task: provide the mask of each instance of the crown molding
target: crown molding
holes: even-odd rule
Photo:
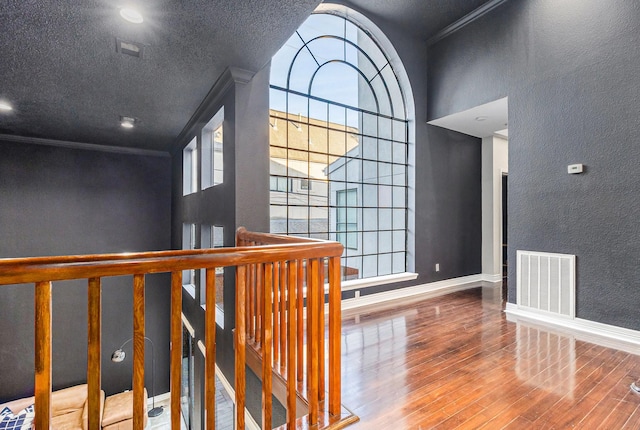
[[[93,151],[124,154],[163,157],[169,157],[170,153],[165,151],[151,150],[139,148],[124,147],[95,144],[70,141],[64,141],[51,139],[12,135],[0,134],[0,142],[8,142],[28,144],[51,146],[73,149],[88,150]]]
[[[430,46],[447,37],[488,13],[509,0],[491,0],[440,31],[427,40],[427,45]]]

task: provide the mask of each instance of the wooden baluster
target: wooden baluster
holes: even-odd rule
[[[297,330],[296,334],[297,338],[297,379],[300,383],[303,381],[304,371],[304,338],[303,340],[304,332],[304,298],[303,294],[304,282],[304,260],[299,260],[296,262],[297,268],[296,286],[297,304],[296,312],[297,314]]]
[[[88,393],[88,426],[89,430],[101,430],[101,324],[101,278],[90,278],[88,281],[88,353],[87,373]]]
[[[261,327],[262,333],[262,371],[263,375],[262,388],[262,429],[272,429],[272,340],[272,292],[273,284],[272,280],[273,274],[273,264],[269,263],[263,264],[264,284],[263,310],[262,315],[263,315]]]
[[[216,354],[216,346],[215,342],[216,328],[215,313],[216,315],[216,272],[215,268],[206,269],[206,293],[205,316],[205,348],[206,352],[205,363],[205,390],[206,430],[215,430],[215,376]]]
[[[297,287],[297,278],[298,266],[297,261],[290,261],[288,267],[287,292],[288,333],[287,356],[287,423],[289,428],[294,428],[296,417],[296,401],[297,397],[296,370],[296,339],[297,319],[296,304],[297,295],[296,291]]]
[[[52,320],[51,309],[51,292],[52,286],[50,281],[35,283],[35,409],[36,413],[35,420],[35,427],[39,429],[49,429],[51,418],[51,386],[52,382],[51,365],[51,324]]]
[[[287,350],[287,328],[286,324],[287,314],[287,308],[286,304],[288,299],[286,284],[287,286],[287,275],[286,264],[284,261],[279,264],[280,272],[280,281],[279,285],[280,289],[280,320],[279,324],[280,328],[280,353],[281,351],[280,369],[284,371],[287,360],[286,356]]]
[[[255,269],[256,269],[254,264],[248,266],[247,270],[248,282],[247,287],[248,291],[247,298],[247,324],[248,336],[251,341],[255,341],[255,290],[256,284]]]
[[[314,425],[318,423],[319,396],[318,392],[319,386],[319,354],[318,347],[319,343],[318,338],[320,335],[318,331],[319,327],[318,299],[319,279],[319,260],[314,258],[309,261],[308,276],[310,279],[310,283],[307,288],[307,323],[308,329],[307,348],[308,376],[307,374],[308,386],[309,414],[309,421],[310,425]]]
[[[262,346],[262,330],[264,315],[263,317],[264,303],[264,296],[263,292],[264,288],[264,264],[257,264],[256,279],[256,298],[255,337],[256,344]]]
[[[283,299],[280,294],[279,283],[280,285],[280,263],[276,261],[273,265],[273,288],[272,286],[273,295],[273,363],[275,367],[280,360],[280,309],[279,302]]]
[[[171,430],[180,430],[181,411],[180,407],[181,385],[182,351],[182,322],[181,318],[182,308],[182,272],[178,271],[171,274],[171,317],[170,326],[171,334],[170,367],[171,365],[170,376],[171,408],[170,414],[171,416]]]
[[[136,430],[142,430],[144,427],[144,412],[145,408],[144,401],[144,375],[145,353],[145,284],[144,275],[140,274],[135,274],[133,281],[133,383],[133,428]]]
[[[318,271],[317,275],[319,284],[318,293],[317,309],[318,315],[318,330],[319,334],[318,341],[318,370],[319,384],[318,388],[319,396],[319,400],[322,401],[325,399],[325,322],[324,301],[325,297],[324,290],[324,270],[325,258],[319,260]]]
[[[246,318],[246,309],[242,306],[236,306],[235,349],[235,384],[236,406],[236,429],[245,430],[245,417],[244,413],[245,409],[246,383]],[[245,303],[246,298],[247,280],[247,266],[238,266],[236,270],[236,303],[239,304]]]
[[[333,415],[339,415],[341,411],[341,266],[340,257],[331,257],[329,260],[329,413]]]

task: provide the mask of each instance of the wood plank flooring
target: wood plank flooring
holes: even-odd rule
[[[557,429],[640,429],[640,396],[629,390],[630,383],[640,379],[640,356],[591,344],[541,326],[505,321],[500,293],[486,288],[475,289],[383,310],[346,311],[343,317],[343,404],[360,417],[360,421],[349,429]]]

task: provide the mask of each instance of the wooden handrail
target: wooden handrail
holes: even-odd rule
[[[145,274],[171,272],[171,370],[171,425],[173,429],[180,429],[182,270],[204,269],[207,302],[205,317],[205,388],[206,428],[213,429],[215,421],[215,268],[236,266],[236,329],[235,344],[236,360],[235,391],[238,428],[244,428],[246,347],[250,347],[262,355],[263,397],[263,429],[271,429],[271,372],[276,371],[285,379],[287,386],[287,422],[290,429],[300,424],[296,414],[296,398],[303,392],[311,408],[306,423],[317,426],[319,416],[323,417],[321,424],[345,422],[340,403],[340,258],[343,249],[340,243],[251,232],[241,228],[237,232],[237,247],[212,249],[0,259],[0,285],[35,283],[35,376],[36,428],[49,428],[51,404],[51,317],[52,281],[88,279],[88,361],[87,368],[89,429],[100,429],[100,403],[101,309],[102,277],[133,275],[133,426],[141,430],[144,422],[144,398]],[[329,270],[329,339],[324,339],[324,274],[325,260]],[[325,368],[324,359],[325,342],[329,343],[328,408],[324,406]],[[307,287],[307,343],[304,343],[303,323],[304,287]],[[327,413],[336,419],[326,419]]]

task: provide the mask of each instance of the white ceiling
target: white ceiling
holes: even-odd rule
[[[436,119],[428,122],[429,124],[456,131],[469,135],[481,138],[492,136],[495,134],[507,135],[505,130],[508,126],[508,99],[507,97],[460,112]]]

